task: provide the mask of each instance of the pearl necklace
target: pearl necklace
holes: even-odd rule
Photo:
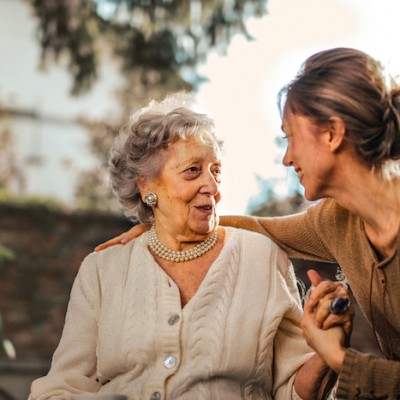
[[[177,251],[169,249],[162,244],[159,240],[156,233],[154,224],[149,231],[149,246],[153,251],[156,255],[163,259],[174,262],[182,262],[192,260],[197,258],[201,256],[213,248],[217,241],[218,235],[217,228],[213,234],[204,241],[200,243],[193,248],[186,251]]]

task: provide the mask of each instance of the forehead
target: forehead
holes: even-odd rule
[[[311,130],[316,133],[319,129],[319,126],[309,117],[300,114],[296,114],[290,110],[286,109],[283,115],[281,128],[284,132],[288,133],[294,130]]]
[[[289,133],[291,130],[292,120],[291,115],[289,116],[289,111],[285,110],[285,111],[283,114],[282,119],[281,130],[286,133]]]
[[[179,139],[168,147],[167,152],[167,164],[178,166],[182,164],[196,160],[200,161],[206,159],[215,162],[219,162],[221,157],[219,146],[215,140],[210,138],[210,140],[206,143],[201,139],[191,135],[188,139]]]

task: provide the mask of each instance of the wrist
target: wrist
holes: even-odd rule
[[[339,374],[343,366],[345,356],[346,352],[345,348],[341,347],[341,348],[334,352],[334,354],[329,354],[329,357],[326,358],[326,361],[329,367],[338,374]]]

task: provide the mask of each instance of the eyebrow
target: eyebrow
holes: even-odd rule
[[[200,162],[200,159],[195,157],[192,157],[192,158],[184,160],[176,165],[176,168],[180,168],[181,166],[193,163]]]
[[[181,162],[176,165],[176,168],[181,168],[179,167],[185,166],[189,164],[201,162],[202,161],[201,158],[196,157],[192,157],[192,158],[185,160]],[[218,159],[212,164],[222,165],[222,161],[219,159]]]

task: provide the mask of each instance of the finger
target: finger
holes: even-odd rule
[[[348,312],[344,313],[346,314],[338,315],[330,313],[329,313],[326,318],[321,325],[321,328],[325,330],[338,325],[347,326],[347,327],[352,324],[352,322],[353,316]]]
[[[150,228],[150,226],[146,224],[138,224],[140,225],[136,225],[126,232],[122,233],[122,234],[103,243],[102,243],[96,247],[95,246],[95,251],[99,251],[116,244],[125,244],[132,240],[133,239],[139,236]]]
[[[311,269],[307,271],[307,275],[310,280],[312,286],[318,286],[320,282],[322,282],[323,279],[322,278],[318,272],[314,270]]]
[[[341,325],[346,333],[346,334],[350,334],[352,330],[352,326],[353,320],[355,314],[353,305],[352,307],[351,305],[348,310],[345,313],[341,314],[332,314],[331,312],[323,322],[322,325],[322,329],[326,330],[334,326]]]
[[[314,321],[316,325],[320,328],[322,328],[325,322],[329,318],[331,314],[330,307],[331,302],[333,298],[334,298],[332,293],[331,295],[327,295],[322,298],[314,309]]]
[[[318,284],[318,286],[312,288],[311,292],[307,301],[310,307],[315,307],[322,298],[328,295],[333,297],[338,285],[340,285],[340,283],[327,280],[324,280]]]
[[[348,344],[349,346],[350,338],[352,333],[353,323],[353,319],[350,321],[349,321],[342,325],[344,331],[347,339]]]
[[[102,250],[108,247],[118,244],[120,244],[124,236],[122,235],[120,235],[116,237],[98,245],[99,246],[96,246],[94,250],[97,252]]]
[[[339,291],[337,287],[336,290],[327,294],[322,298],[319,301],[315,308],[314,312],[316,320],[319,326],[324,326],[325,327],[330,324],[341,323],[348,319],[350,315],[348,311],[351,306],[351,301],[346,290],[340,290]],[[333,315],[338,317],[334,319]]]
[[[347,288],[341,284],[337,286],[335,293],[335,297],[348,297],[349,299],[350,295],[349,292]]]

